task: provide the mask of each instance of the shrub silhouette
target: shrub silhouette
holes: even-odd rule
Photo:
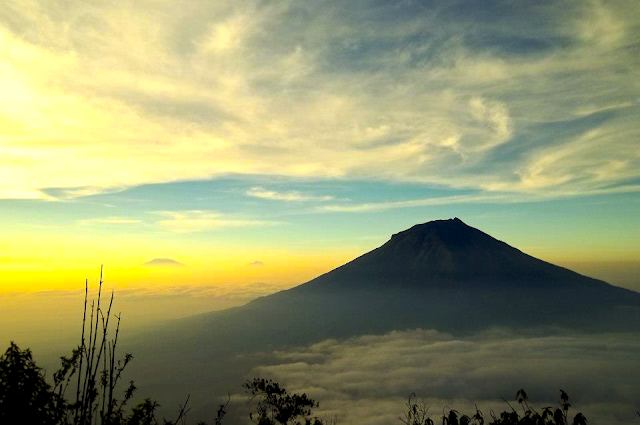
[[[511,410],[496,415],[492,410],[489,415],[492,420],[487,425],[587,425],[587,418],[581,413],[575,415],[572,422],[569,422],[568,414],[570,406],[568,394],[560,389],[559,407],[555,409],[551,407],[544,407],[541,414],[528,404],[528,397],[524,389],[517,390],[515,399],[521,405],[523,412],[523,417],[503,398]],[[416,395],[412,392],[405,405],[405,411],[398,419],[406,425],[434,425],[435,423],[428,415],[429,407],[422,401],[416,399]],[[476,412],[472,416],[464,415],[460,416],[459,411],[443,409],[442,417],[442,425],[484,425],[485,421],[484,414],[476,407]]]
[[[46,381],[42,369],[35,364],[30,350],[20,350],[17,345],[11,342],[10,346],[0,358],[0,423],[7,424],[57,424],[62,401],[51,388]]]
[[[107,309],[102,304],[103,271],[101,267],[97,298],[88,304],[88,281],[85,281],[85,295],[80,344],[69,357],[61,357],[61,368],[53,374],[53,387],[46,382],[43,370],[35,364],[30,349],[21,350],[13,341],[0,360],[0,424],[31,424],[82,425],[89,424],[112,425],[154,425],[158,423],[155,417],[155,410],[160,406],[149,398],[132,409],[129,414],[124,413],[126,406],[133,396],[136,388],[132,380],[119,400],[115,393],[116,387],[133,356],[127,353],[118,360],[117,355],[117,346],[120,324],[120,315],[113,316],[116,321],[114,338],[108,339],[112,316],[111,312],[114,296],[112,292]],[[166,425],[171,425],[183,419],[187,411],[186,404],[180,407],[178,418],[174,421],[161,420]],[[69,402],[65,396],[70,388],[75,390],[75,401]]]
[[[272,380],[268,380],[255,378],[242,385],[251,396],[251,400],[259,398],[257,405],[257,414],[250,413],[249,418],[259,425],[293,424],[296,425],[323,425],[322,421],[316,417],[309,418],[313,409],[318,407],[319,403],[314,400],[309,398],[306,394],[288,394],[287,390],[278,383]],[[302,422],[296,419],[301,418]]]

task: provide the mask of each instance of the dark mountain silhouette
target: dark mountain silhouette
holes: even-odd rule
[[[247,354],[281,349],[315,342],[325,339],[419,328],[443,331],[462,336],[496,326],[519,330],[536,328],[545,333],[562,328],[583,332],[637,332],[640,327],[640,293],[616,287],[534,258],[454,218],[421,224],[394,235],[382,246],[348,263],[297,287],[257,299],[241,307],[195,316],[163,325],[161,329],[138,337],[132,350],[143,358],[147,369],[137,380],[148,382],[159,379],[153,384],[158,392],[182,389],[200,387],[209,391],[225,391],[224,383],[240,381],[260,360]],[[158,377],[157,370],[171,370],[171,376],[181,378],[168,383]]]
[[[166,341],[197,341],[198,346],[230,350],[309,343],[326,338],[341,337],[409,328],[431,328],[463,335],[493,326],[528,328],[559,327],[591,331],[632,331],[640,327],[640,293],[617,287],[534,258],[454,218],[417,225],[392,236],[388,242],[348,263],[297,287],[257,299],[244,306],[192,317],[163,328],[164,332],[173,332]]]
[[[336,290],[359,287],[374,290],[379,288],[426,289],[483,288],[487,289],[512,288],[526,290],[540,288],[599,287],[611,287],[604,283],[534,258],[454,218],[450,220],[439,220],[418,225],[392,236],[390,240],[382,246],[294,290],[306,290],[311,287]]]

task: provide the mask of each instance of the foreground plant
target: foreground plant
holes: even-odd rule
[[[111,313],[114,297],[112,291],[107,308],[102,303],[103,269],[101,268],[97,297],[89,306],[89,284],[85,280],[85,294],[80,345],[67,357],[61,357],[61,368],[53,374],[53,387],[46,381],[44,371],[36,365],[30,349],[22,350],[13,342],[0,359],[0,424],[111,425],[158,425],[155,413],[160,404],[150,399],[146,399],[127,413],[125,408],[137,389],[131,380],[119,399],[115,393],[123,373],[134,357],[128,352],[118,359],[117,348],[121,317]],[[188,411],[186,402],[180,407],[177,419],[173,421],[161,420],[164,425],[172,425],[183,420]],[[72,403],[66,399],[68,390],[75,393]],[[115,331],[111,337],[113,320],[115,320]]]
[[[523,413],[523,417],[504,399],[511,411],[504,411],[498,415],[491,411],[489,415],[492,420],[487,425],[587,425],[587,418],[581,413],[576,414],[571,423],[568,416],[570,406],[568,394],[560,389],[559,407],[554,409],[553,407],[544,407],[541,414],[528,404],[528,397],[524,389],[517,390],[515,399],[521,406]],[[433,425],[436,423],[428,415],[429,407],[421,400],[417,399],[414,392],[408,398],[404,413],[398,419],[406,425]],[[457,411],[444,409],[441,417],[443,425],[484,425],[485,421],[484,414],[476,407],[476,411],[472,416],[462,415]]]

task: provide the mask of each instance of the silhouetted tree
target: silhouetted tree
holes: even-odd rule
[[[257,414],[250,413],[250,419],[259,425],[292,424],[299,425],[303,424],[308,425],[323,425],[322,421],[316,417],[309,418],[313,409],[318,407],[319,403],[314,400],[309,398],[305,393],[301,394],[288,394],[287,390],[278,383],[270,380],[256,378],[252,381],[247,381],[243,386],[250,395],[252,400],[258,397]],[[300,418],[303,422],[295,419]]]
[[[44,372],[36,364],[29,349],[21,350],[15,343],[11,342],[9,347],[0,359],[0,424],[57,424],[63,401],[56,396],[45,379]]]

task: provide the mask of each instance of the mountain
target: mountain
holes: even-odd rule
[[[197,341],[197,345],[208,349],[229,350],[276,347],[314,342],[323,339],[414,328],[432,328],[457,334],[465,334],[492,327],[542,328],[559,327],[590,331],[633,331],[640,327],[640,293],[617,287],[534,258],[454,218],[420,224],[393,235],[388,242],[348,263],[299,286],[257,299],[244,306],[187,318],[162,330],[172,333],[165,338],[169,341]]]
[[[534,258],[454,218],[449,220],[439,220],[417,225],[394,235],[382,246],[306,284],[294,289],[294,291],[306,290],[310,287],[336,290],[359,287],[364,289],[401,288],[426,289],[483,288],[489,290],[501,288],[518,288],[525,291],[537,288],[598,287],[612,287],[606,284]]]
[[[329,338],[339,338],[417,328],[434,329],[462,336],[496,326],[520,330],[537,330],[544,333],[561,328],[584,332],[637,332],[640,327],[640,293],[616,287],[534,258],[454,218],[417,225],[394,235],[382,246],[348,263],[297,287],[257,299],[241,307],[191,317],[163,325],[157,331],[138,336],[130,349],[144,361],[136,382],[147,382],[155,394],[164,394],[169,399],[178,400],[186,391],[206,394],[225,394],[229,387],[243,381],[253,366],[269,361],[254,354],[312,343]],[[212,403],[204,399],[196,403]]]
[[[151,260],[144,263],[143,262],[143,266],[162,267],[184,267],[184,264],[181,263],[173,259],[169,258],[155,258]]]

